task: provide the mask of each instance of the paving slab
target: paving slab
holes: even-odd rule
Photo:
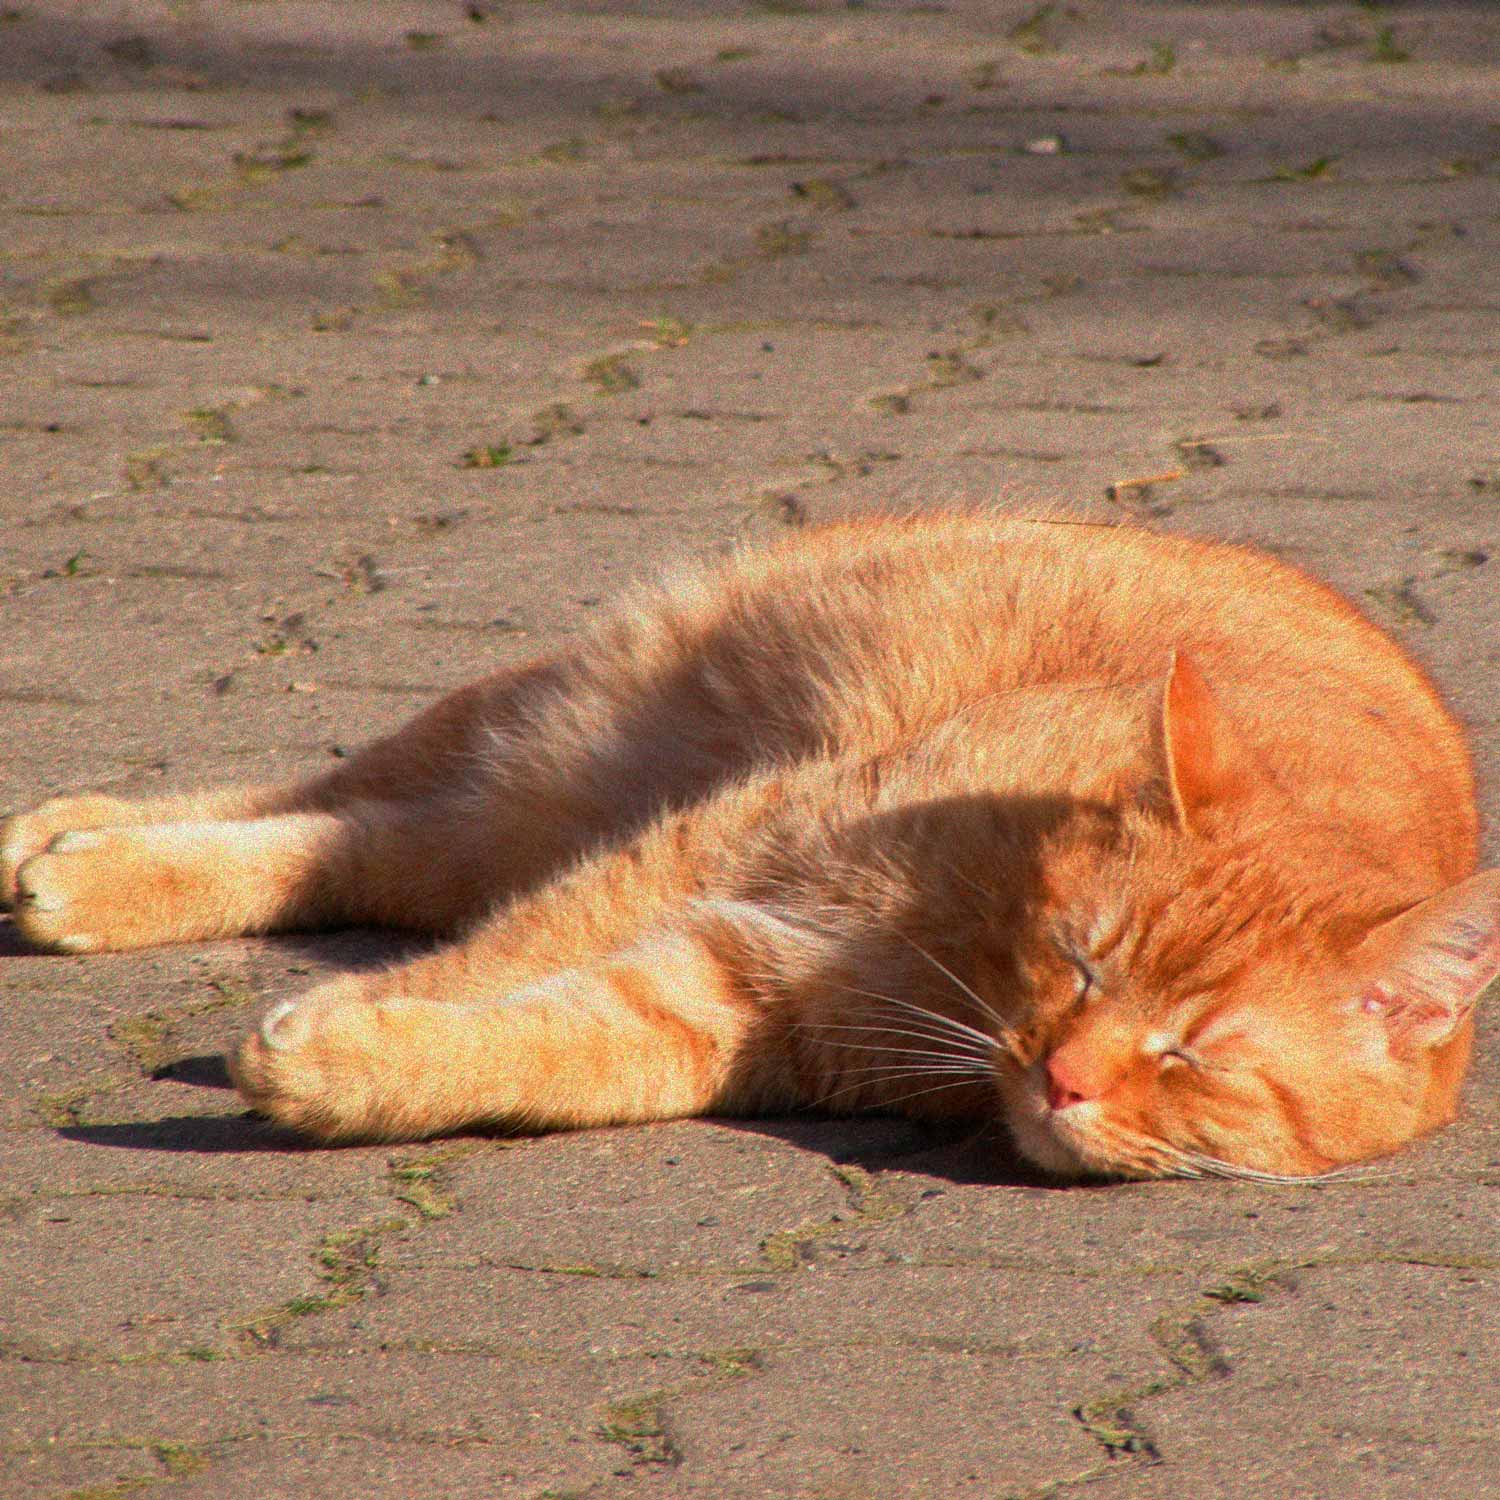
[[[1500,362],[1500,13],[1490,4],[1081,3],[605,0],[17,1],[0,23],[0,807],[88,785],[131,795],[317,770],[467,677],[563,644],[630,581],[843,513],[981,503],[1259,542],[1343,587],[1425,661],[1475,737],[1490,863],[1500,862]],[[77,959],[29,955],[0,924],[0,1492],[58,1500],[470,1496],[519,1500],[889,1500],[895,1496],[1473,1499],[1500,1493],[1493,1392],[1499,1361],[1500,1019],[1487,1009],[1461,1123],[1357,1181],[1299,1189],[1208,1182],[1057,1189],[1019,1168],[995,1137],[941,1138],[899,1121],[701,1121],[589,1134],[315,1152],[243,1115],[228,1088],[222,1052],[262,1008],[339,968],[389,962],[403,943],[366,932]]]

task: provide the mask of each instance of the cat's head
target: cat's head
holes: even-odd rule
[[[1191,665],[1179,661],[1167,685],[1164,744],[1170,772],[1170,808],[1126,819],[1118,840],[1060,860],[1030,976],[1039,998],[1032,1027],[1019,1041],[1019,1066],[1002,1082],[1007,1120],[1022,1154],[1056,1174],[1309,1176],[1385,1153],[1452,1118],[1471,1040],[1473,1005],[1500,972],[1500,870],[1489,871],[1393,912],[1391,877],[1340,846],[1335,836],[1281,808],[1279,833],[1289,844],[1266,855],[1273,826],[1235,827],[1233,804],[1254,794],[1255,766]]]

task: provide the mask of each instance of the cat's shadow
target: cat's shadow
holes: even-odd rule
[[[295,1133],[245,1113],[166,1116],[156,1120],[58,1127],[57,1134],[65,1139],[91,1145],[133,1150],[213,1155],[266,1152],[301,1153],[317,1149]]]
[[[8,914],[0,912],[0,958],[36,956],[36,950],[27,945],[21,938]]]
[[[940,1178],[955,1185],[981,1185],[1048,1190],[1076,1186],[1045,1175],[1018,1156],[998,1124],[977,1129],[971,1123],[947,1128],[894,1116],[821,1117],[803,1115],[760,1118],[715,1118],[717,1126],[768,1136],[827,1159],[835,1165],[858,1167],[870,1172],[897,1171]]]
[[[858,1167],[871,1173],[894,1170],[940,1178],[956,1185],[983,1185],[1052,1190],[1062,1185],[1019,1160],[997,1127],[944,1129],[893,1116],[831,1117],[800,1115],[759,1118],[713,1117],[709,1123],[718,1128],[763,1135],[842,1166]],[[269,1152],[303,1154],[336,1149],[313,1144],[296,1133],[248,1113],[164,1116],[156,1120],[58,1127],[58,1134],[68,1140],[117,1149],[211,1155]],[[205,1054],[180,1058],[163,1066],[153,1076],[199,1087],[227,1090],[232,1087],[224,1055]],[[504,1132],[495,1131],[496,1138],[515,1139]]]

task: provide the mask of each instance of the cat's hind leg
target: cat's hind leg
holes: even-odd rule
[[[42,947],[78,953],[355,921],[446,933],[475,918],[515,885],[533,882],[573,855],[584,834],[547,810],[563,789],[541,784],[531,800],[485,798],[483,752],[493,733],[514,725],[552,669],[544,663],[495,675],[448,695],[401,729],[318,777],[282,786],[234,787],[137,802],[97,794],[58,798],[0,822],[0,906],[11,907],[21,936]]]
[[[449,933],[472,922],[503,900],[532,891],[587,854],[640,831],[665,806],[692,802],[739,768],[752,740],[663,728],[696,724],[694,690],[680,681],[681,642],[647,623],[630,650],[585,651],[509,669],[459,689],[321,776],[285,787],[232,789],[138,804],[101,796],[57,799],[0,823],[0,906],[11,906],[19,933],[40,947],[85,952],[355,921]]]
[[[485,847],[481,820],[456,800],[436,797],[395,802],[349,802],[336,808],[241,818],[202,818],[101,825],[62,832],[21,863],[13,878],[13,918],[20,935],[38,947],[67,952],[91,952],[351,922],[370,922],[427,931],[448,931],[483,901],[485,867],[501,852]]]

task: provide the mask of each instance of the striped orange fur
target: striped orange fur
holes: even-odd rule
[[[488,1123],[535,1128],[809,1107],[1004,1121],[1020,1153],[1057,1174],[1308,1176],[1389,1151],[1454,1116],[1478,995],[1500,970],[1500,871],[1476,874],[1477,816],[1465,738],[1425,676],[1393,641],[1327,588],[1260,553],[1133,530],[965,514],[841,524],[641,592],[570,651],[466,686],[324,776],[291,787],[238,789],[151,803],[61,797],[0,826],[0,883],[26,939],[71,953],[358,921],[448,935],[449,945],[387,972],[340,978],[272,1011],[232,1057],[235,1082],[253,1108],[322,1140],[420,1137]]]

